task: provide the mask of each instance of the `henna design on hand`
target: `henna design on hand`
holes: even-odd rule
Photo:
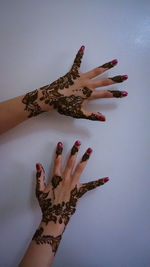
[[[57,157],[62,154],[63,148],[63,146],[61,142],[59,142],[57,146],[56,153],[56,157]]]
[[[72,67],[70,71],[65,75],[61,77],[57,80],[49,85],[40,88],[41,91],[43,96],[41,98],[40,96],[40,101],[44,101],[46,105],[47,104],[51,106],[59,112],[60,114],[73,117],[74,118],[83,118],[91,120],[95,120],[99,121],[101,120],[100,116],[97,115],[93,113],[91,115],[87,115],[83,112],[82,107],[84,101],[88,99],[91,95],[92,94],[92,90],[87,87],[84,87],[80,89],[76,89],[72,88],[72,85],[74,85],[74,80],[81,76],[80,75],[78,69],[80,67],[81,61],[83,55],[83,51],[84,50],[80,49],[77,54]],[[69,88],[68,92],[65,96],[64,89]],[[78,92],[76,96],[74,93],[74,90]]]
[[[74,156],[76,152],[77,153],[79,149],[78,148],[76,145],[74,145],[71,150],[71,157],[73,154]]]
[[[117,58],[116,60],[115,58],[114,60],[106,63],[98,67],[101,68],[108,68],[109,69],[115,66],[118,62]]]
[[[120,98],[122,97],[122,92],[118,90],[107,90],[113,94],[113,97]]]
[[[46,112],[42,110],[40,106],[37,102],[36,100],[38,99],[38,91],[37,89],[33,91],[26,94],[22,100],[22,104],[23,103],[26,105],[25,110],[29,111],[31,113],[28,116],[29,118],[35,116],[36,116],[41,113]]]
[[[82,185],[78,190],[77,185],[71,190],[70,195],[69,201],[66,202],[62,201],[61,203],[56,204],[52,204],[52,202],[51,198],[48,198],[49,192],[45,193],[41,192],[38,194],[37,193],[39,203],[42,211],[43,216],[42,218],[42,222],[45,222],[46,226],[50,221],[52,221],[56,224],[58,221],[61,225],[61,223],[65,223],[65,228],[71,217],[75,212],[78,199],[82,197],[82,195],[86,193],[86,192],[95,188],[98,186],[102,185],[105,183],[104,179],[100,179],[98,180],[83,184]]]
[[[56,236],[56,237],[49,235],[42,235],[44,231],[43,227],[39,227],[41,228],[37,229],[32,239],[33,240],[35,240],[36,244],[47,244],[51,245],[52,249],[52,253],[53,251],[55,256],[57,250],[62,237],[61,235]]]
[[[115,82],[120,83],[124,81],[124,76],[120,75],[114,77],[108,78]]]

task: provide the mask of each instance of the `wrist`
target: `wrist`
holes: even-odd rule
[[[40,87],[38,90],[38,97],[37,101],[40,106],[42,110],[42,111],[46,112],[47,111],[52,110],[52,106],[50,106],[50,105],[45,103],[45,101],[41,101],[42,97],[43,99],[43,95]]]
[[[56,224],[52,221],[47,224],[49,225],[46,225],[42,220],[39,226],[39,228],[42,227],[44,231],[45,232],[43,232],[46,236],[47,234],[56,236],[58,235],[62,235],[65,229],[65,225],[62,223],[63,224],[56,223]]]

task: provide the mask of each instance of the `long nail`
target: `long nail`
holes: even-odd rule
[[[82,46],[81,46],[80,50],[83,51],[84,51],[85,47],[84,45]]]
[[[124,97],[128,95],[128,92],[124,91],[121,92],[122,97]]]
[[[104,178],[104,183],[105,183],[109,181],[109,177],[105,177],[107,178]]]
[[[98,111],[99,116],[98,114],[99,121],[106,121],[105,117],[100,113]]]
[[[36,163],[36,168],[38,172],[40,169],[40,164]]]
[[[92,148],[88,148],[86,152],[86,153],[90,155],[92,152],[93,151]]]
[[[76,145],[77,147],[81,145],[81,143],[78,139],[75,143],[75,147]]]

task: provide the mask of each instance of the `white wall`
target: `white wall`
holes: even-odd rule
[[[1,175],[0,184],[0,206],[1,210],[0,241],[0,267],[15,267],[22,257],[39,223],[41,216],[40,210],[34,194],[35,184],[35,162],[41,162],[45,168],[48,179],[52,171],[53,160],[56,143],[61,140],[64,145],[64,158],[76,139],[82,142],[79,159],[89,145],[94,150],[87,167],[81,179],[84,182],[106,176],[110,176],[110,181],[104,186],[90,192],[81,199],[76,212],[67,227],[55,259],[54,267],[150,267],[150,196],[150,166],[149,162],[150,150],[149,138],[150,134],[149,112],[150,92],[150,1],[146,0],[106,1],[87,0],[27,1],[15,1],[0,0],[0,79],[1,101],[23,94],[53,81],[67,72],[71,66],[77,51],[82,44],[86,46],[81,71],[85,72],[110,60],[117,58],[120,63],[114,68],[105,73],[104,77],[122,74],[129,74],[129,80],[123,83],[108,88],[127,90],[129,94],[127,98],[121,99],[109,99],[93,101],[89,106],[92,110],[100,111],[104,113],[107,119],[106,123],[77,120],[62,116],[54,112],[44,113],[23,123],[15,128],[0,136],[0,171]]]

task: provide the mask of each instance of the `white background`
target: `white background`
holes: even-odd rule
[[[40,221],[41,213],[35,195],[35,162],[41,162],[45,169],[48,181],[52,173],[54,151],[58,141],[62,141],[64,146],[64,162],[74,142],[78,139],[82,142],[78,160],[89,146],[93,148],[93,153],[81,178],[82,183],[102,177],[109,176],[110,180],[107,184],[88,193],[81,199],[76,212],[70,221],[65,231],[57,253],[53,267],[150,267],[150,166],[149,162],[150,150],[149,138],[150,134],[150,114],[149,110],[150,92],[150,0],[132,0],[121,1],[113,0],[102,1],[90,0],[20,1],[15,1],[0,0],[0,81],[1,101],[21,95],[52,82],[67,72],[70,68],[77,52],[82,44],[86,47],[80,71],[85,72],[110,60],[117,58],[119,62],[117,66],[103,75],[105,77],[128,73],[129,79],[124,83],[109,87],[113,89],[128,90],[128,97],[121,99],[108,99],[92,101],[87,108],[101,112],[106,116],[107,122],[94,122],[86,120],[77,120],[60,115],[53,111],[30,119],[0,136],[0,216],[1,220],[0,231],[0,267],[16,267],[23,256],[28,245]]]

